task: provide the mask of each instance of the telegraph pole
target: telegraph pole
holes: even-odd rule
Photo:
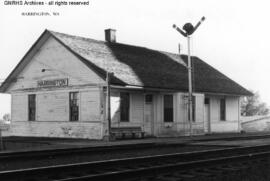
[[[111,114],[110,99],[110,84],[111,72],[110,74],[107,70],[106,77],[107,91],[106,89],[107,93],[106,99],[107,105],[107,113],[108,129],[108,139],[110,142],[111,138]]]
[[[188,106],[189,120],[190,136],[192,136],[192,130],[193,112],[193,108],[192,110],[193,104],[193,96],[192,91],[193,93],[192,86],[192,71],[191,60],[190,43],[190,38],[191,40],[190,34],[191,36],[205,19],[205,17],[202,17],[200,21],[199,21],[194,28],[191,23],[187,23],[183,26],[183,30],[182,30],[174,24],[173,27],[174,28],[182,35],[187,38],[188,50],[188,87]]]
[[[190,132],[190,136],[192,136],[192,129],[193,113],[193,98],[192,91],[193,93],[192,84],[192,69],[191,60],[190,43],[190,37],[188,34],[187,38],[188,48],[188,81],[189,89],[188,87],[189,92],[188,97],[189,115],[189,120]]]

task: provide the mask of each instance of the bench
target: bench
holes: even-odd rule
[[[144,132],[141,127],[112,127],[111,130],[111,135],[115,138],[118,136],[116,135],[121,135],[121,138],[125,138],[126,136],[127,135],[131,135],[133,139],[134,137],[135,139],[136,135],[139,135],[140,138],[144,138]]]

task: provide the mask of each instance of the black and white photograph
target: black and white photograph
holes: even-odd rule
[[[268,51],[270,39],[270,3],[266,0],[218,0],[189,0],[5,0],[0,0],[0,181],[170,181],[270,181],[270,78],[270,55]]]

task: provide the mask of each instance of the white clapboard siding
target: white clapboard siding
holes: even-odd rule
[[[45,43],[26,66],[18,76],[17,82],[16,82],[10,87],[9,91],[20,89],[31,88],[37,88],[37,80],[47,80],[67,78],[69,79],[69,85],[75,85],[94,84],[105,83],[95,72],[91,70],[75,56],[69,51],[61,44],[54,39],[50,37]],[[45,68],[44,72],[40,71]]]
[[[210,118],[211,122],[216,122],[220,120],[220,101],[219,103],[220,98],[218,97],[211,97],[210,100]]]
[[[239,118],[239,101],[238,97],[226,97],[226,120],[232,121],[234,120],[238,120]]]
[[[211,126],[211,132],[237,132],[240,130],[239,127],[238,115],[239,111],[238,106],[238,97],[231,97],[227,96],[226,99],[226,119],[225,121],[221,121],[220,118],[220,99],[223,97],[219,96],[212,96],[214,97],[210,97],[210,117],[211,123],[210,128]]]
[[[24,136],[45,137],[56,137],[77,138],[99,139],[102,139],[103,135],[102,134],[102,124],[97,122],[94,123],[90,122],[42,122],[34,121],[28,122],[30,121],[26,122],[13,122],[12,124],[12,128],[9,133],[12,136]]]
[[[195,116],[197,124],[199,122],[204,122],[204,94],[194,94],[195,98]]]
[[[80,121],[100,121],[100,94],[99,89],[93,89],[95,90],[85,91],[81,92],[80,95],[81,100],[80,103],[80,110],[81,115],[80,117]]]
[[[69,119],[69,93],[67,92],[51,92],[47,93],[37,94],[36,101],[36,105],[37,109],[36,113],[37,121],[68,121]]]
[[[28,96],[25,94],[14,94],[16,95],[12,95],[11,111],[12,113],[12,122],[21,121],[27,121],[28,119],[28,98],[27,100]]]
[[[131,106],[130,104],[131,112],[130,110],[131,114],[131,119],[130,121],[132,122],[143,123],[144,109],[144,95],[142,94],[130,94],[131,96],[131,102],[130,100]]]

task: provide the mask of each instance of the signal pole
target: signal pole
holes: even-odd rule
[[[194,28],[191,23],[187,23],[183,26],[183,30],[182,30],[174,24],[173,27],[174,28],[182,35],[187,38],[188,50],[188,87],[188,106],[189,120],[190,136],[192,136],[192,131],[193,111],[192,106],[193,108],[193,96],[192,91],[193,93],[192,86],[192,71],[191,60],[190,43],[190,34],[191,36],[205,19],[205,17],[202,17],[200,21],[199,21]]]
[[[193,128],[192,130],[193,113],[193,98],[192,91],[193,93],[192,84],[192,69],[191,60],[190,43],[190,37],[188,34],[187,38],[188,48],[188,81],[189,89],[188,87],[189,92],[188,97],[189,116],[189,122],[190,132],[190,136],[192,136],[192,132]]]

